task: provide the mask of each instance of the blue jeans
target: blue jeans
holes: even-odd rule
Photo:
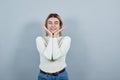
[[[66,69],[65,71],[56,76],[54,76],[48,75],[40,72],[39,71],[38,80],[68,80],[68,75]]]

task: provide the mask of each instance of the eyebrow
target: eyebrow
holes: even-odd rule
[[[52,20],[48,20],[48,22],[52,22]]]
[[[54,21],[55,22],[60,22],[58,21]],[[48,22],[52,22],[52,21],[48,21]]]
[[[58,22],[60,21],[56,21],[54,22]]]

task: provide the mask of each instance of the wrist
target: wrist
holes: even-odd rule
[[[51,35],[50,33],[49,37],[53,37],[52,33]]]
[[[53,37],[57,37],[58,36],[54,34]]]

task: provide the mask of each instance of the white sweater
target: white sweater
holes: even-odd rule
[[[44,71],[46,72],[53,73],[59,71],[67,66],[65,61],[66,55],[67,54],[71,44],[71,38],[69,36],[61,37],[63,36],[55,38],[54,38],[46,36],[43,38],[42,36],[38,36],[36,39],[37,50],[38,50],[40,57],[40,63],[39,68]]]

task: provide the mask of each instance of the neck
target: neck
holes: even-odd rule
[[[56,38],[60,37],[59,33],[58,35],[52,37]],[[50,37],[50,35],[47,36]]]

